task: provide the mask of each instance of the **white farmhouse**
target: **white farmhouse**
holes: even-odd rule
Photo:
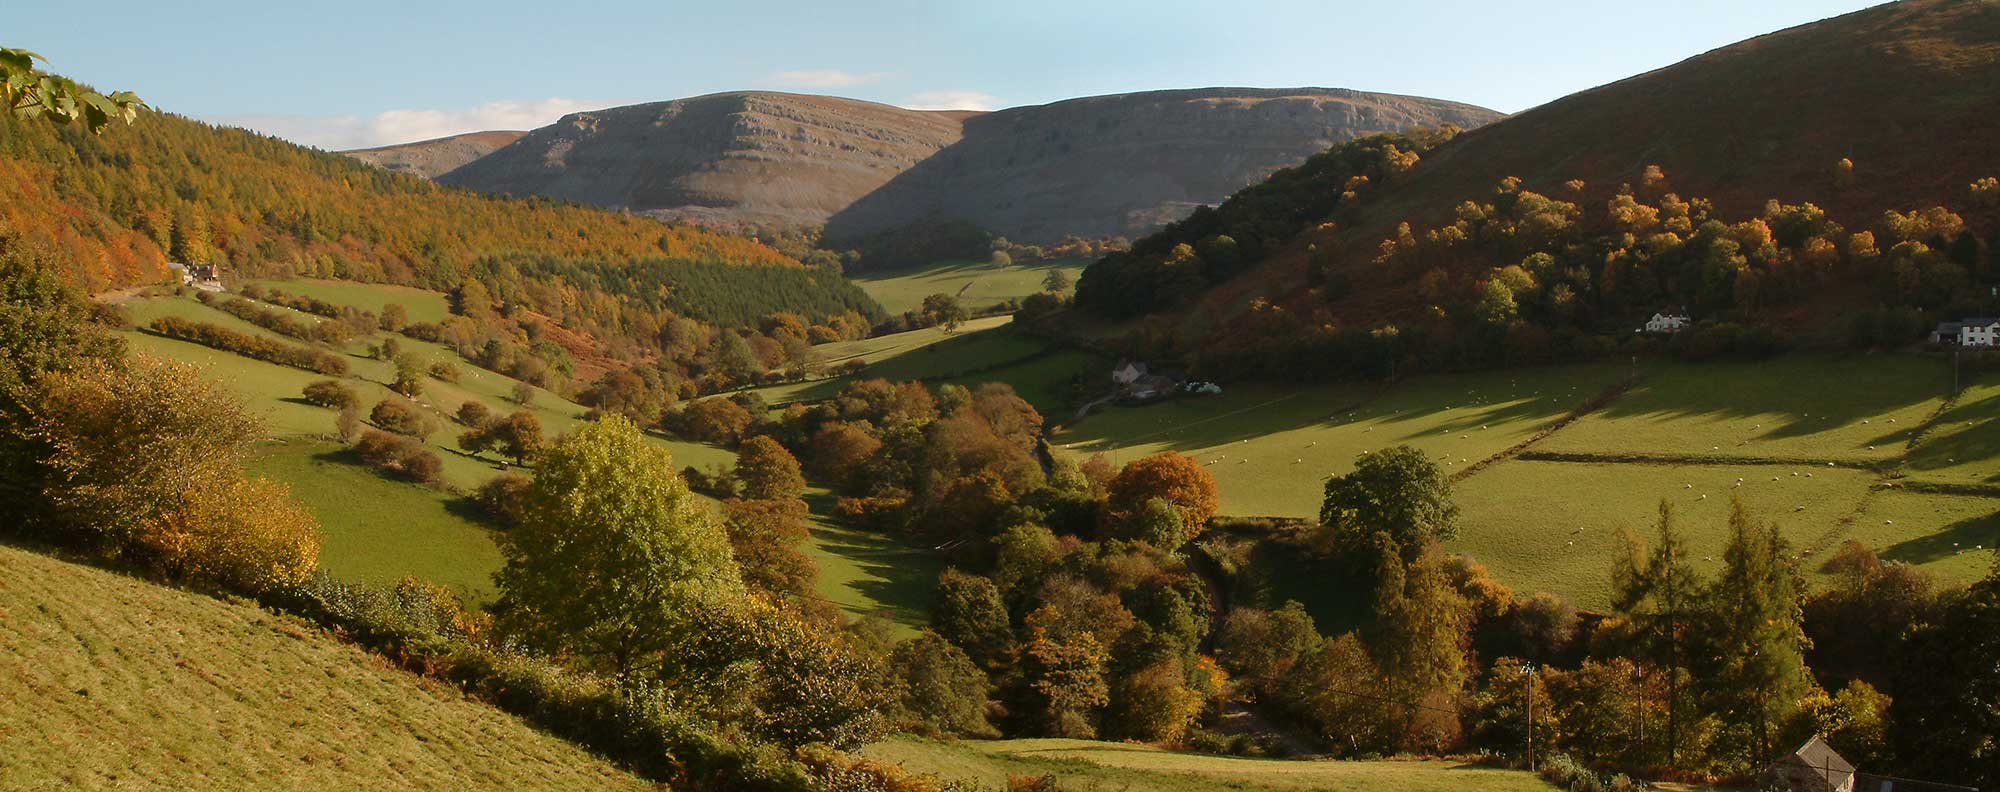
[[[2000,344],[2000,318],[1976,317],[1962,320],[1958,322],[1941,322],[1931,336],[1935,343],[1955,344],[1964,347],[1992,347]]]
[[[1655,313],[1644,325],[1643,332],[1650,333],[1674,333],[1684,329],[1690,323],[1690,317],[1684,313]]]
[[[1112,377],[1114,383],[1120,386],[1130,386],[1148,374],[1148,367],[1144,363],[1133,361],[1126,361],[1113,370]]]

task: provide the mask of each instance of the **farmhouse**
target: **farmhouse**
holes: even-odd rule
[[[1646,321],[1641,331],[1645,333],[1674,333],[1684,329],[1690,323],[1690,317],[1684,312],[1667,313],[1663,312],[1656,312],[1650,319]]]
[[[1932,343],[1949,344],[1965,347],[1991,347],[2000,342],[2000,318],[1976,317],[1953,322],[1940,322],[1931,335]]]
[[[1112,378],[1115,384],[1122,387],[1129,387],[1148,374],[1148,369],[1145,363],[1134,361],[1124,361],[1112,371]]]
[[[209,264],[190,264],[178,262],[169,262],[168,267],[173,274],[177,276],[182,284],[206,291],[223,291],[219,265]]]

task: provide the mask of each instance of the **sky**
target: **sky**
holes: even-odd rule
[[[979,3],[888,0],[608,0],[354,1],[280,0],[82,0],[24,4],[7,12],[0,46],[29,48],[49,58],[49,68],[107,90],[134,90],[156,108],[218,123],[243,126],[330,150],[406,142],[477,130],[534,128],[580,110],[746,89],[832,94],[919,109],[997,109],[1091,95],[1210,86],[1335,87],[1443,98],[1511,112],[1659,67],[1742,39],[1874,5],[1850,0],[1700,0],[1638,4],[1583,0],[1411,0],[1363,3],[1296,0],[994,0]]]

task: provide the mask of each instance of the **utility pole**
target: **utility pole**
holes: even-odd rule
[[[1520,666],[1520,673],[1526,678],[1527,692],[1527,704],[1526,708],[1527,722],[1526,754],[1529,773],[1534,773],[1536,768],[1534,754],[1534,679],[1535,667],[1531,661]]]

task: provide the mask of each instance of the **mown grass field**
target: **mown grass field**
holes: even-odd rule
[[[1171,752],[1140,745],[1060,739],[1028,739],[945,743],[903,736],[869,746],[863,752],[870,757],[942,778],[998,787],[1011,776],[1055,775],[1062,790],[1082,792],[1205,792],[1222,788],[1250,792],[1374,792],[1381,789],[1402,792],[1458,792],[1465,789],[1489,792],[1545,792],[1553,788],[1531,774],[1448,761],[1312,761],[1235,758]]]
[[[850,278],[893,315],[917,309],[925,296],[938,293],[959,295],[960,303],[970,310],[979,310],[1011,299],[1016,300],[1042,291],[1042,282],[1051,270],[1063,271],[1073,285],[1090,261],[1083,259],[1063,259],[1052,261],[1025,262],[1003,267],[984,261],[949,260],[918,268],[878,274],[862,273]]]
[[[1207,466],[1221,488],[1223,513],[1232,515],[1309,517],[1317,515],[1325,478],[1349,471],[1357,454],[1406,443],[1430,454],[1448,471],[1488,458],[1528,438],[1624,376],[1621,367],[1579,366],[1413,379],[1381,389],[1366,385],[1336,385],[1296,388],[1265,386],[1230,387],[1220,396],[1183,398],[1141,407],[1110,407],[1057,434],[1052,441],[1064,452],[1079,457],[1101,452],[1117,465],[1165,449],[1189,454]]]
[[[0,789],[473,789],[546,790],[655,788],[576,747],[443,686],[426,683],[365,652],[295,620],[243,605],[170,589],[0,545],[0,764]]]

